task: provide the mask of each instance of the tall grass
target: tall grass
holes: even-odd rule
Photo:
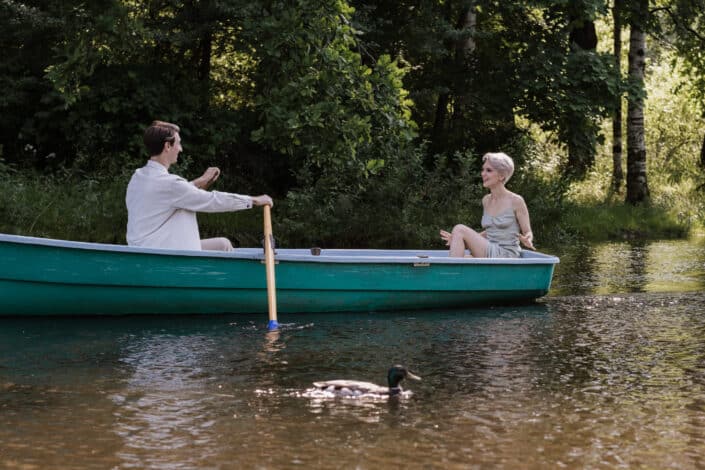
[[[569,232],[580,234],[580,238],[592,241],[606,240],[682,238],[689,234],[690,226],[686,220],[679,219],[677,215],[660,207],[650,206],[633,206],[620,203],[591,206],[583,205],[567,205],[564,210],[563,225]]]
[[[0,172],[0,232],[32,236],[112,243],[125,243],[126,214],[124,194],[127,181],[126,175],[110,178],[98,178],[64,172],[54,175],[20,172],[4,167]]]

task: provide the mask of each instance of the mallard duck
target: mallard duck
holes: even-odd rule
[[[421,378],[415,375],[401,365],[394,365],[388,371],[387,377],[388,383],[387,387],[381,386],[373,383],[351,380],[333,380],[312,383],[318,390],[335,393],[344,396],[377,395],[387,395],[392,396],[397,395],[403,390],[399,384],[404,378],[416,380],[421,380]]]

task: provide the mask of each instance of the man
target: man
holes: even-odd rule
[[[144,142],[151,157],[145,166],[136,170],[127,186],[126,203],[128,212],[127,241],[130,246],[186,250],[213,250],[230,251],[234,248],[227,238],[200,239],[196,212],[225,212],[249,209],[253,206],[274,205],[269,195],[251,196],[205,190],[221,175],[217,167],[209,167],[202,176],[191,182],[168,172],[169,167],[176,162],[182,149],[178,125],[155,120],[144,132]]]

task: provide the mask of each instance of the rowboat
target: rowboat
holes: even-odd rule
[[[267,289],[263,248],[239,248],[232,252],[166,250],[0,234],[0,315],[83,315],[252,313],[267,312]],[[449,258],[446,250],[302,249],[276,249],[275,260],[277,309],[283,313],[309,312],[380,311],[462,307],[484,304],[530,301],[546,294],[549,290],[557,257],[525,250],[519,259]]]

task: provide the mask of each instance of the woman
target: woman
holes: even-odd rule
[[[534,249],[528,209],[522,197],[506,189],[505,185],[514,172],[514,164],[511,158],[503,153],[488,153],[483,156],[482,179],[484,187],[489,189],[490,193],[484,196],[482,200],[483,207],[482,226],[484,231],[480,233],[464,225],[456,225],[451,232],[441,230],[440,235],[449,247],[449,257],[464,257],[466,247],[470,250],[470,257],[507,258],[518,258],[521,253],[520,242],[529,249]]]

